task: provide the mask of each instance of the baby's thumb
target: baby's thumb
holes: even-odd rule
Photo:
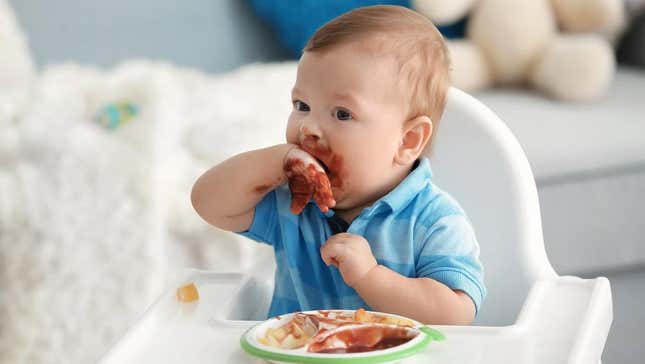
[[[328,266],[330,265],[339,266],[340,263],[342,263],[346,247],[346,245],[327,241],[321,248],[321,255],[323,260]]]

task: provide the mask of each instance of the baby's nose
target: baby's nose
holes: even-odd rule
[[[299,129],[299,140],[301,144],[308,143],[317,143],[321,138],[321,133],[319,128],[315,124],[311,123],[302,123]]]

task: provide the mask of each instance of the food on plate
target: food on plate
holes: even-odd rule
[[[419,333],[419,331],[411,327],[372,323],[362,324],[353,324],[343,325],[331,330],[325,330],[320,332],[312,338],[307,349],[308,352],[321,353],[341,353],[362,352],[385,349],[403,344],[416,337]]]
[[[195,301],[199,299],[199,294],[197,289],[194,283],[189,283],[178,288],[176,292],[177,300],[181,302],[191,302]]]
[[[293,349],[302,347],[308,342],[310,338],[314,336],[318,330],[318,322],[314,320],[313,316],[305,314],[299,313],[284,325],[277,328],[269,328],[263,337],[259,339],[262,344],[285,349]]]
[[[320,353],[340,353],[361,352],[385,349],[403,344],[420,334],[413,321],[406,319],[383,314],[371,313],[360,309],[352,312],[328,310],[309,313],[295,313],[292,318],[280,327],[267,329],[263,336],[258,339],[261,344],[282,349],[296,349],[306,347],[307,352]]]
[[[400,318],[388,315],[370,313],[361,308],[355,311],[354,316],[354,320],[360,322],[365,322],[386,324],[393,325],[403,326],[414,327],[414,322],[408,319]]]

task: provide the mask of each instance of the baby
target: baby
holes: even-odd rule
[[[304,310],[364,308],[403,315],[425,323],[440,324],[468,324],[472,321],[485,295],[478,245],[471,224],[457,202],[432,183],[429,160],[420,156],[442,116],[448,87],[448,55],[441,35],[429,20],[405,7],[375,6],[354,10],[327,23],[316,32],[306,46],[298,66],[297,77],[292,93],[293,108],[287,124],[286,143],[237,155],[212,168],[198,179],[192,191],[192,203],[199,215],[212,225],[273,245],[276,261],[275,286],[269,316]]]

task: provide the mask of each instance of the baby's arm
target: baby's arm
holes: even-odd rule
[[[378,264],[372,269],[353,287],[364,300],[374,309],[378,311],[395,313],[412,318],[424,323],[452,325],[468,325],[473,321],[475,314],[475,307],[473,302],[467,294],[461,291],[454,290],[439,282],[430,278],[409,278]]]
[[[335,202],[332,195],[329,181],[323,169],[313,157],[292,144],[282,144],[237,155],[212,168],[199,178],[193,187],[191,198],[194,208],[202,218],[211,224],[222,229],[237,232],[248,230],[253,220],[256,206],[267,193],[288,180],[292,195],[291,211],[298,215],[312,196],[323,211],[334,206]]]
[[[287,180],[283,167],[283,162],[287,153],[295,146],[287,143],[266,148],[247,152],[235,156],[215,166],[202,175],[196,182],[192,189],[191,198],[193,206],[199,215],[207,222],[221,229],[237,232],[247,230],[251,225],[254,215],[254,209],[257,204],[267,193]]]
[[[375,310],[403,315],[417,320],[424,323],[439,324],[464,325],[471,323],[475,314],[475,305],[468,295],[461,291],[453,290],[441,283],[430,278],[409,278],[378,264],[371,252],[369,244],[363,237],[352,234],[344,233],[332,236],[321,248],[321,255],[326,264],[338,267],[346,283],[357,291],[363,300]]]

